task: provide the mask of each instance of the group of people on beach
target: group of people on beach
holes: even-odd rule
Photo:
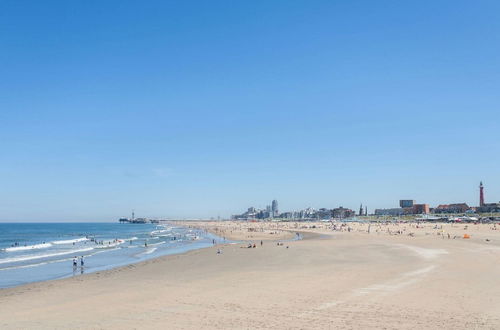
[[[78,257],[76,256],[74,256],[73,261],[73,268],[77,268],[78,264]],[[81,256],[80,259],[80,265],[83,269],[84,265],[84,256]]]
[[[116,238],[115,239],[111,241],[107,241],[107,242],[103,240],[100,240],[100,241],[93,238],[92,237],[91,242],[93,242],[98,245],[107,245],[105,244],[109,245],[114,244],[119,242],[120,240]]]

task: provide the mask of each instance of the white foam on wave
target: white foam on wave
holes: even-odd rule
[[[168,232],[169,232],[173,229],[169,228],[167,229],[156,230],[151,232],[150,231],[150,235],[154,236]]]
[[[95,255],[102,253],[105,253],[110,252],[115,250],[119,250],[121,248],[112,248],[110,249],[100,249],[100,250],[93,253],[92,252],[92,256]]]
[[[144,252],[140,254],[142,255],[145,255],[150,254],[156,251],[158,249],[155,247],[153,248],[148,249]]]
[[[38,244],[26,246],[18,246],[5,248],[4,251],[8,252],[12,252],[30,250],[39,249],[48,248],[52,246],[52,244],[50,243],[41,243],[43,244]]]
[[[66,240],[52,241],[51,243],[56,245],[71,244],[86,241],[90,240],[87,238],[78,238],[76,239]]]
[[[24,255],[16,257],[10,258],[0,259],[0,264],[11,263],[33,260],[58,256],[69,254],[74,254],[76,253],[90,251],[94,249],[90,247],[90,248],[79,249],[60,252],[35,255]]]
[[[72,257],[68,257],[70,258],[61,259],[50,261],[40,262],[40,263],[24,265],[14,266],[4,268],[0,268],[0,271],[13,270],[15,269],[30,268],[41,266],[54,263],[64,262],[69,261],[73,259]]]
[[[178,238],[179,239],[171,240],[170,239],[169,243],[173,243],[185,241],[184,239]]]
[[[67,257],[62,259],[43,261],[38,263],[21,265],[11,266],[6,267],[4,268],[0,268],[0,271],[12,270],[15,269],[30,268],[56,263],[71,261],[74,258],[71,256],[72,257]],[[84,257],[88,258],[101,253],[108,252],[112,251],[117,249],[108,249],[110,250],[105,250],[97,251],[93,253],[87,255]],[[87,249],[83,249],[79,250],[75,250],[69,251],[68,252],[63,254],[77,254],[77,252],[83,252],[87,251]],[[93,250],[93,248],[89,248],[88,250]],[[60,254],[56,254],[58,255],[62,255],[62,253]]]
[[[156,243],[152,244],[147,244],[150,246],[155,246],[164,244],[167,243],[163,241],[163,242]]]
[[[199,240],[202,238],[198,235],[192,234],[186,234],[185,236],[190,239],[193,240]]]
[[[122,239],[119,239],[115,241],[106,241],[102,243],[104,244],[99,244],[95,246],[95,248],[100,249],[104,249],[116,247],[124,243],[126,241]]]

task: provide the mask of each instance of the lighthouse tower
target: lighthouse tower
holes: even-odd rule
[[[484,187],[482,182],[480,182],[480,187],[479,185],[480,193],[480,207],[483,207],[484,205]]]

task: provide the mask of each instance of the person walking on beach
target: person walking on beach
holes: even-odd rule
[[[84,258],[85,257],[81,256],[80,261],[81,266],[83,269],[84,265]]]
[[[76,255],[73,259],[73,267],[76,268],[77,266],[77,259]]]

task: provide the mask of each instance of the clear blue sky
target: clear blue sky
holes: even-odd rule
[[[396,207],[400,198],[411,198],[424,203],[466,202],[477,206],[479,180],[485,181],[487,202],[500,201],[500,1],[292,1],[1,1],[0,5],[0,221],[105,221],[128,215],[134,207],[137,216],[197,217],[226,216],[244,211],[248,206],[263,207],[278,198],[281,210],[343,206],[357,209],[362,201],[372,212],[375,207]]]

